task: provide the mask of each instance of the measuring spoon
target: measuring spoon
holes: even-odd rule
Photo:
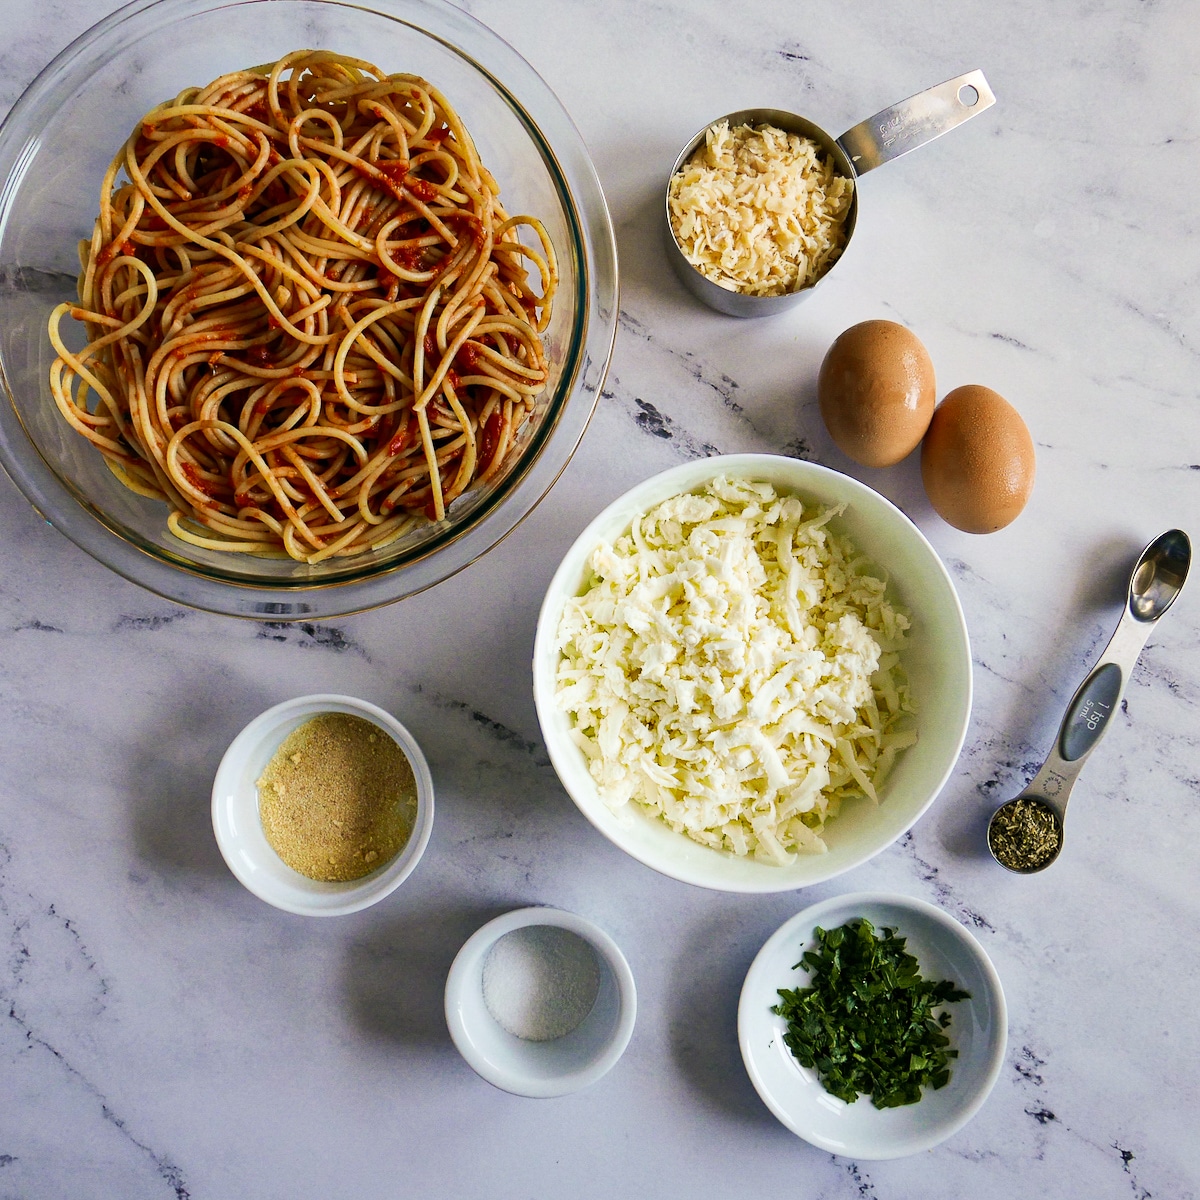
[[[1031,874],[1047,868],[1061,853],[1066,808],[1072,788],[1086,760],[1107,729],[1113,712],[1118,709],[1130,674],[1154,626],[1173,603],[1184,585],[1191,559],[1191,545],[1186,532],[1174,528],[1160,535],[1143,550],[1132,572],[1125,609],[1114,634],[1095,667],[1080,686],[1067,708],[1056,742],[1044,764],[1024,791],[995,811],[988,824],[988,847],[997,862],[1016,873]],[[1046,812],[1053,818],[1054,840],[1033,865],[1017,866],[1003,860],[1003,846],[998,854],[997,838],[1019,804],[1037,806],[1047,827]]]

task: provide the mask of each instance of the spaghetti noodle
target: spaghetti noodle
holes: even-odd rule
[[[467,487],[500,474],[549,376],[542,340],[558,278],[553,247],[540,220],[508,216],[459,116],[430,84],[414,75],[384,75],[371,64],[327,51],[291,52],[273,65],[232,73],[155,108],[141,121],[106,172],[94,234],[80,245],[79,303],[59,305],[50,316],[51,390],[65,420],[98,448],[119,480],[139,494],[167,501],[171,533],[196,546],[317,562],[381,547],[428,520],[439,520]],[[59,325],[67,313],[85,324],[89,344],[76,354],[63,341]],[[533,231],[532,245],[518,240],[521,226]]]

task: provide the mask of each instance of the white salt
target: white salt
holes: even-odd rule
[[[507,1032],[528,1041],[546,1041],[563,1037],[574,1029],[590,1014],[599,990],[600,971],[595,952],[585,940],[560,926],[534,926],[521,927],[500,938],[491,948],[483,967],[483,998],[490,1013]]]

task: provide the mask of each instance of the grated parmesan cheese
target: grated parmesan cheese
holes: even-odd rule
[[[820,834],[845,797],[863,794],[874,800],[898,750],[916,742],[915,731],[896,728],[911,707],[898,653],[910,622],[885,599],[885,582],[858,571],[866,565],[850,543],[827,527],[845,508],[806,511],[801,501],[762,482],[719,477],[701,490],[669,499],[634,521],[627,534],[593,551],[586,590],[566,604],[558,632],[557,702],[573,719],[572,736],[585,755],[601,796],[615,810],[632,801],[699,843],[778,865],[827,848]]]
[[[853,196],[854,181],[838,173],[814,141],[768,125],[757,128],[745,125],[730,128],[726,120],[707,129],[704,143],[669,181],[668,203],[673,233],[686,259],[705,276],[727,290],[762,296],[784,295],[814,284],[840,256],[845,244],[845,222]]]

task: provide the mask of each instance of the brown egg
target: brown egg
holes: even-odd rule
[[[823,360],[818,379],[818,398],[822,418],[833,441],[843,452],[860,464],[875,467],[890,466],[902,460],[918,445],[929,424],[937,400],[933,365],[923,343],[906,327],[886,320],[870,320],[848,328],[836,339]]]
[[[922,446],[921,469],[926,492],[935,510],[950,524],[968,533],[990,533],[1005,527],[1021,513],[1032,490],[1035,474],[1035,452],[1031,435],[1019,413],[1000,394],[980,385],[966,385],[950,391],[935,412]]]

